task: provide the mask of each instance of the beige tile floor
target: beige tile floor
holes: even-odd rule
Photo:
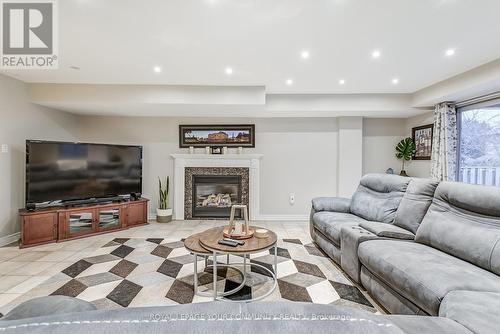
[[[200,232],[212,227],[224,225],[228,222],[217,220],[209,221],[175,221],[165,224],[153,222],[147,225],[122,231],[69,241],[22,249],[19,249],[16,245],[12,245],[0,248],[0,308],[37,286],[80,259],[93,255],[103,245],[110,240],[117,237],[158,238],[165,238],[176,240],[187,237],[194,233]],[[254,224],[274,231],[281,238],[298,238],[305,242],[310,242],[308,222],[259,222]]]

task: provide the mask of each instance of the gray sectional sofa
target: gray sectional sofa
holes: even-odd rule
[[[474,333],[496,333],[488,330],[488,326],[496,325],[500,334],[500,324],[498,320],[500,292],[500,188],[471,185],[453,182],[436,182],[431,180],[407,178],[393,175],[370,174],[363,177],[357,190],[350,200],[342,198],[317,198],[313,200],[311,216],[311,235],[314,241],[355,281],[363,285],[373,297],[392,314],[445,316],[462,323]],[[473,305],[481,305],[481,300],[491,303],[497,297],[497,303],[484,308],[484,312],[476,312]],[[468,307],[463,306],[465,297],[472,301]],[[475,323],[473,315],[475,311],[479,318]]]
[[[496,188],[410,178],[381,174],[369,174],[362,178],[358,189],[351,199],[337,198],[317,198],[312,201],[311,222],[311,235],[314,241],[355,281],[364,287],[391,315],[376,315],[363,311],[340,306],[286,302],[232,303],[219,302],[148,308],[129,308],[112,311],[98,311],[92,304],[69,297],[53,296],[32,300],[20,305],[0,320],[0,333],[109,333],[113,332],[134,333],[138,332],[151,333],[161,332],[178,333],[245,333],[268,332],[284,333],[325,332],[365,334],[374,333],[397,333],[492,334],[500,332],[500,188]]]
[[[127,334],[132,333],[243,333],[253,334],[258,333],[300,333],[407,334],[437,333],[450,334],[472,334],[469,330],[455,321],[444,317],[386,316],[378,316],[366,311],[341,306],[291,302],[267,302],[245,303],[215,302],[156,307],[126,308],[115,310],[94,310],[94,305],[71,297],[50,296],[28,301],[13,310],[4,318],[0,319],[0,332],[5,333],[53,334],[64,333],[80,334],[119,333]]]

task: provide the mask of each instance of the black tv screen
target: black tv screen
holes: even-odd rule
[[[142,146],[115,145],[80,143],[39,141],[27,140],[26,145],[26,203],[40,203],[52,201],[64,201],[108,197],[142,192]]]

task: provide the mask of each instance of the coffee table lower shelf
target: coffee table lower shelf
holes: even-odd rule
[[[246,269],[248,265],[258,267],[270,274],[273,281],[273,285],[269,291],[262,295],[258,297],[245,300],[238,300],[234,302],[252,302],[264,299],[270,295],[274,292],[277,286],[277,246],[275,245],[268,248],[269,249],[274,248],[274,272],[268,268],[262,265],[254,263],[247,263],[247,256],[253,253],[238,253],[237,255],[243,255],[243,262],[235,263],[231,263],[226,265],[222,264],[217,264],[216,259],[218,255],[235,255],[235,254],[217,251],[213,251],[212,256],[214,260],[212,265],[213,271],[213,286],[214,288],[212,294],[214,300],[220,300],[224,301],[233,302],[234,301],[230,299],[224,297],[231,294],[236,292],[243,288],[246,281],[247,274]],[[217,290],[217,267],[222,265],[223,266],[230,266],[234,269],[236,268],[233,266],[243,265],[243,271],[236,270],[243,274],[243,280],[241,284],[236,288],[231,291],[231,293],[225,293],[219,294]]]

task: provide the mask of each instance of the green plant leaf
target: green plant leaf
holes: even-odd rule
[[[168,207],[169,184],[169,177],[167,176],[165,184],[164,182],[163,184],[159,176],[158,178],[159,194],[158,202],[158,205],[159,209],[167,209]]]
[[[397,144],[396,149],[396,157],[399,159],[407,161],[411,160],[415,152],[416,148],[416,147],[412,139],[412,138],[409,137],[402,140]]]

